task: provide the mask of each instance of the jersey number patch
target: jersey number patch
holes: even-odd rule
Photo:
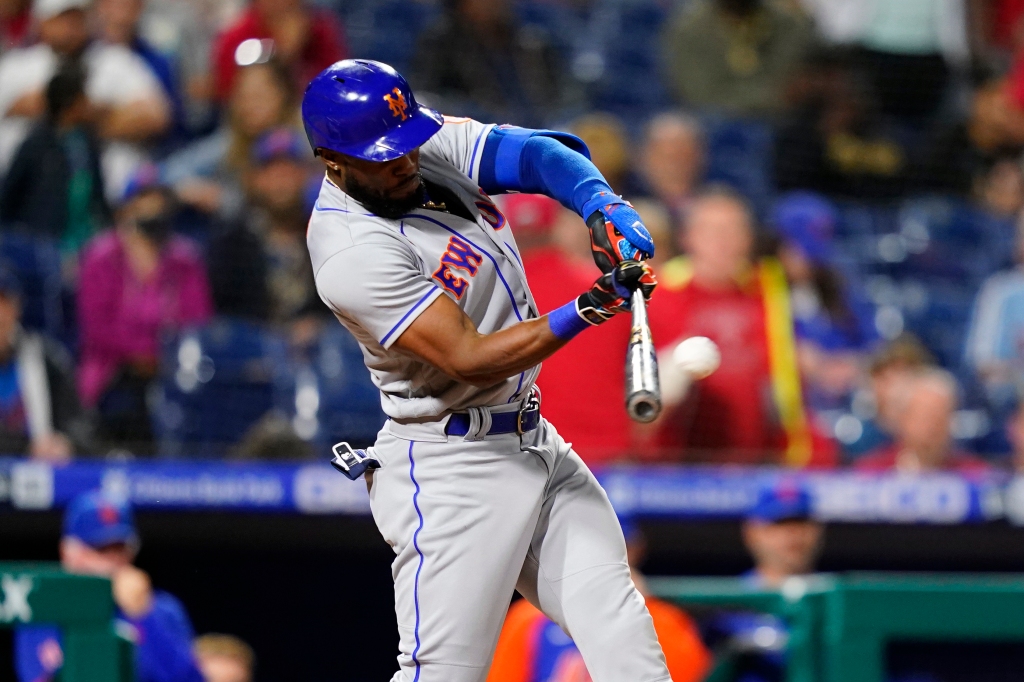
[[[460,300],[469,284],[467,280],[453,273],[453,269],[464,271],[471,277],[476,275],[483,260],[483,256],[478,253],[463,239],[453,236],[450,240],[446,252],[441,256],[439,268],[432,275],[441,285],[445,289],[453,294],[455,298]]]

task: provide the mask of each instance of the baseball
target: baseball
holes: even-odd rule
[[[710,375],[719,367],[721,360],[720,352],[715,342],[706,337],[690,337],[679,343],[672,352],[672,359],[678,368],[690,374],[696,379],[703,379]]]

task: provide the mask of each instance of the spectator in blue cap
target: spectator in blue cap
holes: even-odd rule
[[[805,487],[798,481],[784,480],[762,490],[757,502],[748,514],[743,525],[743,540],[754,561],[754,568],[747,575],[752,584],[767,588],[779,588],[788,577],[813,573],[821,545],[824,531],[823,525],[813,519],[811,498]]]
[[[838,219],[837,209],[827,200],[811,192],[795,192],[784,196],[773,206],[770,221],[780,242],[778,253],[790,284],[791,300],[801,372],[807,386],[809,403],[820,410],[833,408],[852,391],[862,374],[867,352],[876,339],[870,307],[852,294],[834,263],[833,233]]]
[[[251,166],[245,181],[249,207],[244,220],[213,241],[209,251],[209,272],[217,313],[265,320],[286,328],[295,335],[308,337],[317,325],[314,321],[328,313],[316,292],[305,236],[312,206],[307,201],[307,187],[315,176],[311,166],[312,158],[307,141],[291,128],[277,128],[259,137],[253,147]]]
[[[66,461],[73,453],[88,450],[90,428],[78,402],[71,359],[60,345],[38,334],[26,331],[21,326],[22,292],[19,280],[10,269],[0,263],[0,454],[27,454],[52,461]]]
[[[811,497],[802,483],[794,479],[783,479],[762,489],[755,504],[748,513],[742,528],[744,542],[754,561],[754,568],[743,577],[751,589],[778,590],[788,578],[813,573],[821,544],[824,530],[821,524],[813,520]],[[774,615],[748,612],[723,612],[711,619],[706,628],[707,640],[712,647],[728,651],[735,657],[732,679],[748,682],[776,682],[785,678],[785,658],[788,629],[784,621]]]
[[[65,514],[60,552],[62,566],[69,573],[108,577],[112,583],[118,631],[130,633],[135,643],[136,682],[203,682],[192,649],[193,634],[192,625],[182,604],[170,594],[153,588],[148,574],[132,565],[140,545],[131,506],[124,500],[94,490],[79,496],[70,503]],[[63,662],[58,628],[42,625],[20,626],[15,635],[16,669],[20,682],[49,682],[55,678]]]

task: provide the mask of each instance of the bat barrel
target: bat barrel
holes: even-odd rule
[[[653,421],[659,414],[662,408],[656,356],[647,316],[646,303],[641,292],[638,290],[633,293],[631,303],[632,325],[630,341],[627,352],[625,372],[626,376],[626,407],[628,415],[634,420],[643,423]]]

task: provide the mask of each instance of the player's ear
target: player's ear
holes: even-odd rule
[[[314,153],[322,158],[326,166],[337,173],[341,170],[342,166],[340,155],[333,151],[322,147],[317,147]]]

